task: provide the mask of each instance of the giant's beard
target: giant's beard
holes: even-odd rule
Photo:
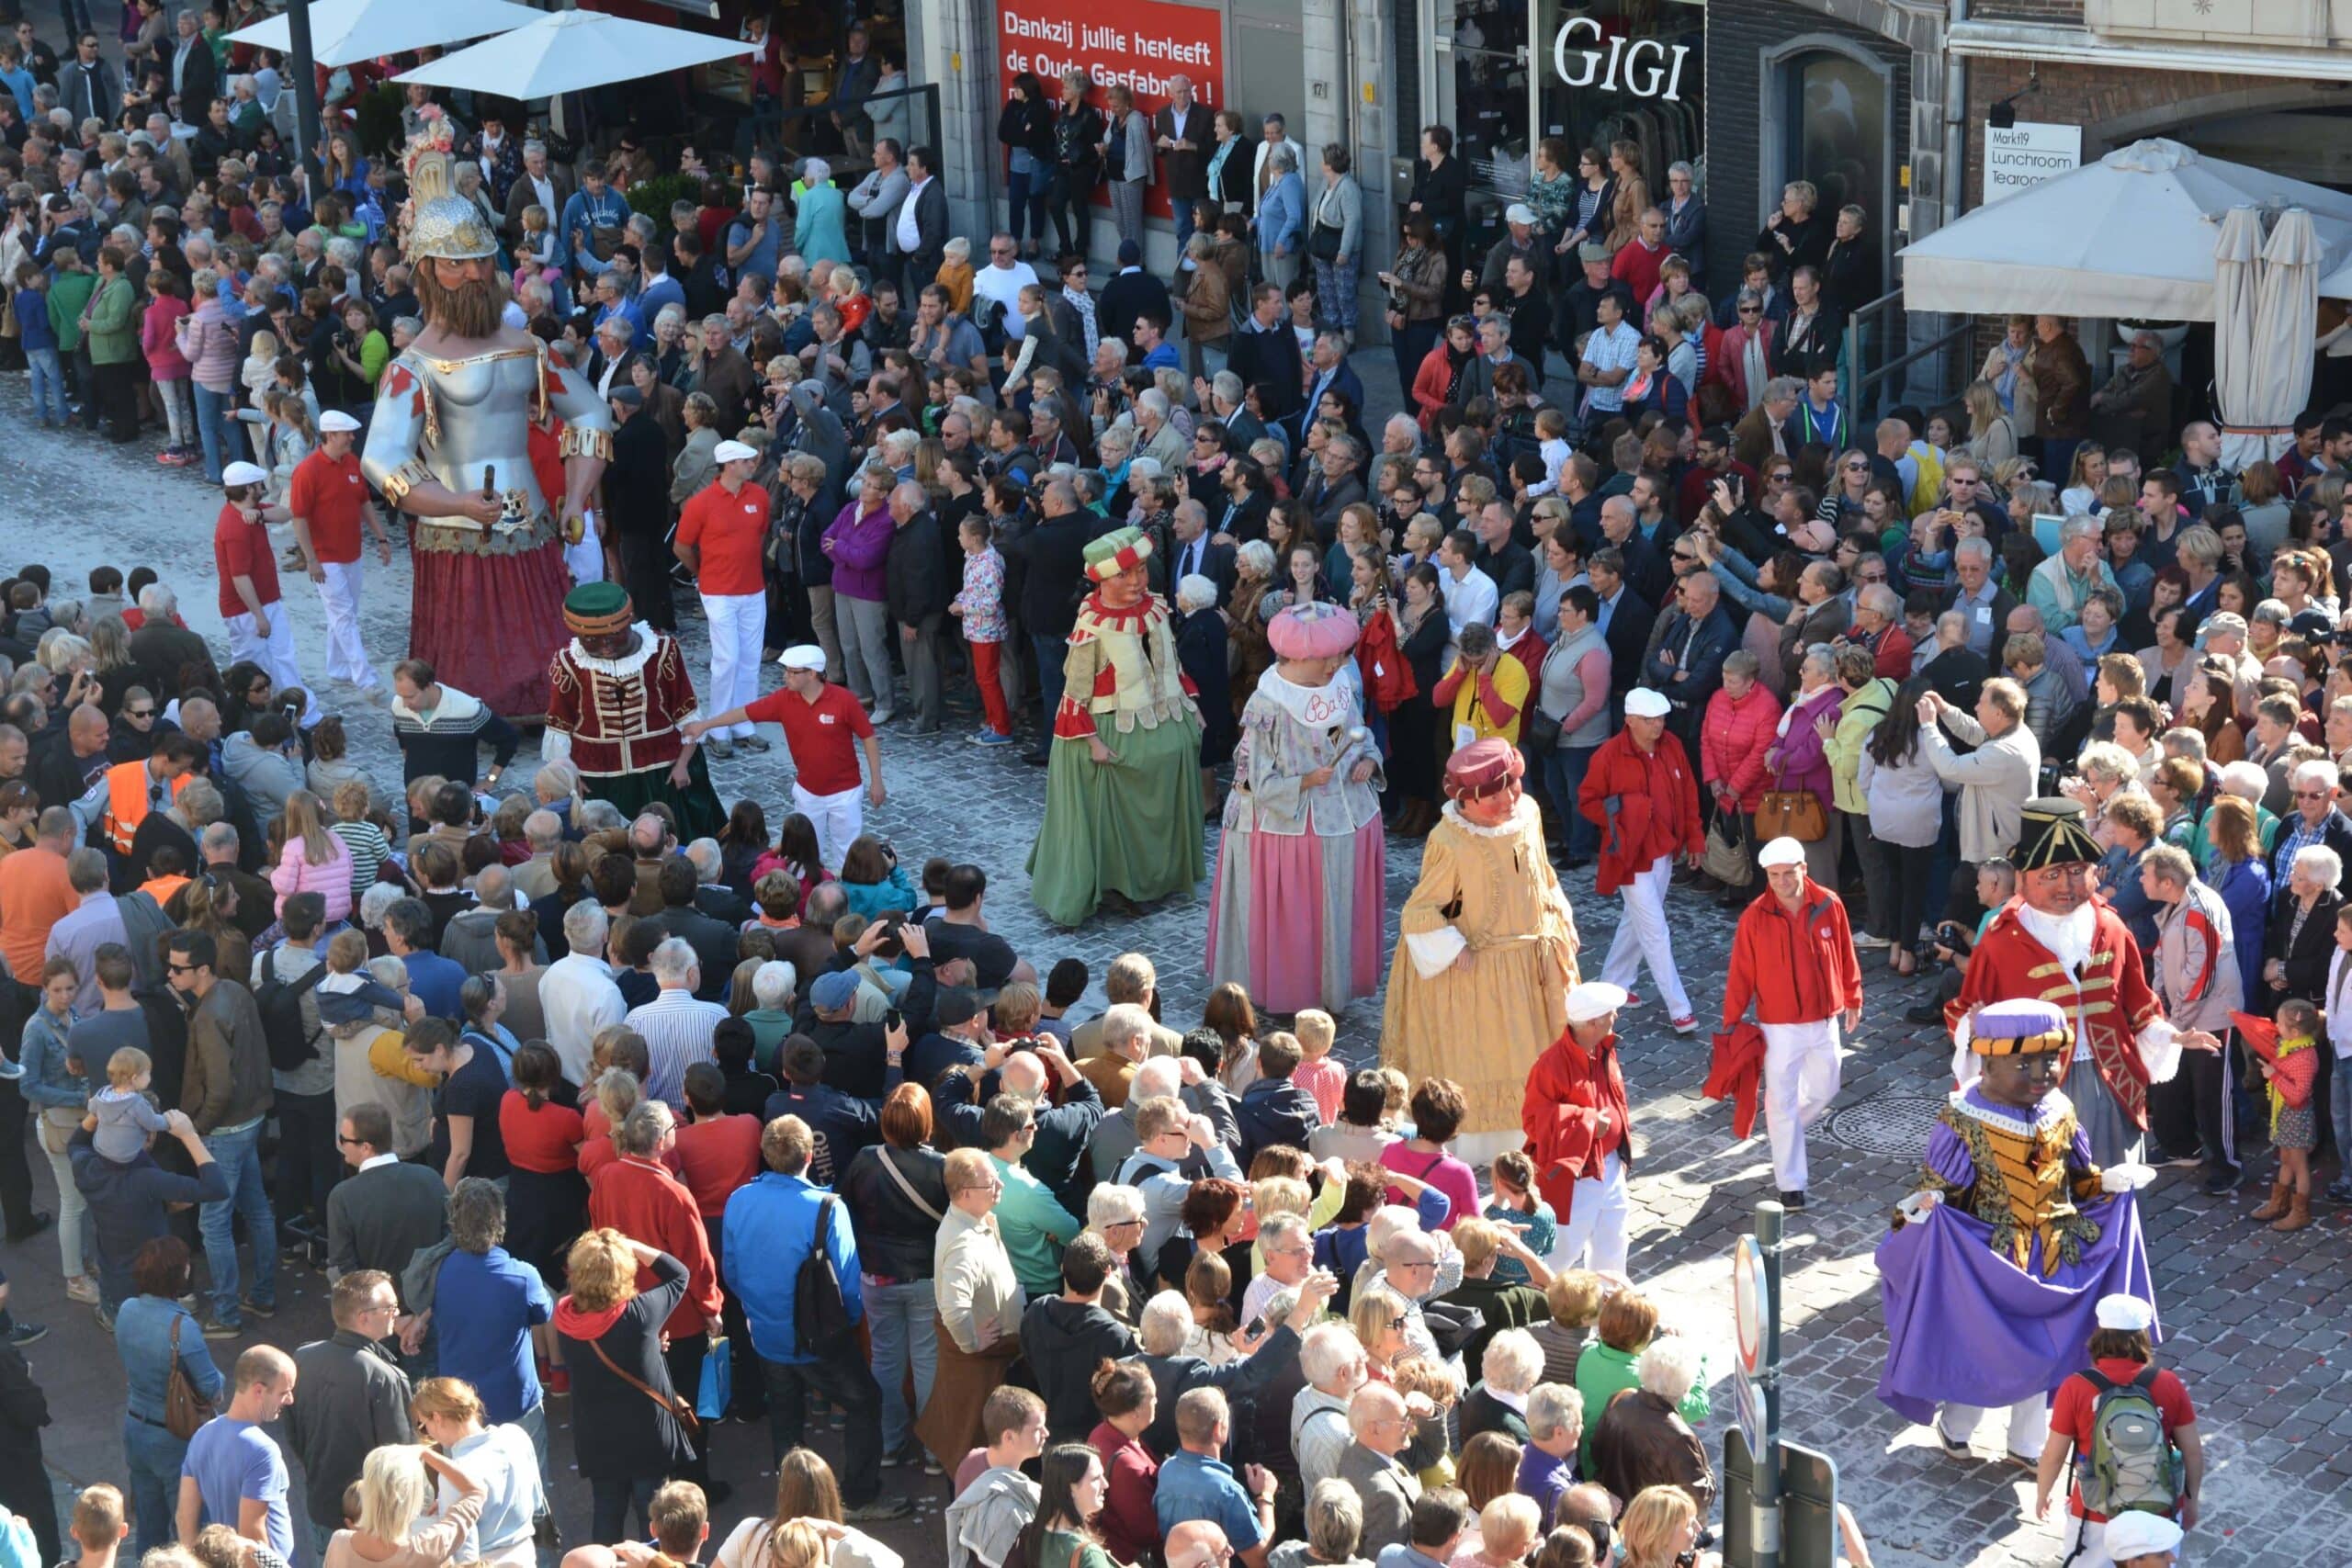
[[[435,264],[428,258],[416,266],[413,282],[424,320],[458,339],[468,341],[488,340],[500,332],[508,292],[503,279],[493,272],[489,277],[446,288],[437,279]]]

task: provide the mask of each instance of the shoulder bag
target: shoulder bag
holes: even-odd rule
[[[893,1182],[912,1205],[935,1224],[944,1223],[944,1215],[921,1196],[915,1188],[896,1166],[887,1145],[876,1146],[877,1160]]]
[[[198,1393],[178,1359],[177,1343],[186,1314],[175,1314],[169,1338],[171,1363],[166,1376],[164,1427],[174,1437],[187,1441],[216,1414],[213,1404]]]
[[[1527,710],[1522,749],[1531,758],[1538,758],[1557,747],[1561,739],[1562,721],[1546,713],[1532,698]]]
[[[604,1348],[600,1339],[588,1341],[592,1350],[609,1371],[675,1418],[690,1441],[699,1441],[701,1422],[691,1403],[673,1393],[666,1397],[644,1382],[615,1362]]]
[[[1733,888],[1746,887],[1753,878],[1747,834],[1740,813],[1719,809],[1706,833],[1700,870]]]
[[[1789,789],[1781,787],[1781,775],[1776,771],[1774,776],[1775,787],[1764,793],[1755,818],[1755,830],[1758,838],[1766,840],[1785,835],[1802,843],[1816,842],[1826,837],[1828,826],[1826,813],[1818,796],[1809,789]]]
[[[1343,227],[1327,222],[1321,214],[1336,190],[1335,186],[1328,188],[1322,199],[1317,201],[1308,241],[1309,254],[1317,260],[1331,264],[1339,259],[1344,236]]]

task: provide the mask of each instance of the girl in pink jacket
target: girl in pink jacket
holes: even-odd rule
[[[352,853],[346,842],[327,828],[327,815],[318,796],[306,789],[289,794],[283,818],[284,849],[269,877],[277,895],[277,911],[282,919],[287,898],[299,892],[315,892],[324,898],[326,919],[330,925],[348,919],[352,910]]]
[[[168,425],[168,446],[157,456],[160,463],[181,467],[197,460],[197,437],[190,379],[191,365],[178,344],[178,322],[189,313],[187,286],[177,276],[159,265],[151,269],[147,284],[151,298],[142,318],[141,344],[158,401],[164,405]]]

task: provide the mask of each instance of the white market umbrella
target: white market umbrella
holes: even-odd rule
[[[398,76],[399,82],[491,93],[523,101],[548,97],[751,53],[758,47],[740,40],[646,23],[600,12],[579,10],[533,14],[533,21]]]
[[[316,0],[309,9],[314,62],[322,66],[337,67],[431,46],[468,41],[539,20],[547,13],[507,0]],[[250,44],[282,53],[291,51],[290,25],[282,14],[228,35],[230,42]]]
[[[2256,397],[2255,361],[2258,352],[2255,328],[2263,233],[2259,213],[2250,205],[2233,206],[2222,219],[2213,252],[2214,390],[2217,405],[2224,422],[2244,422]]]
[[[2152,138],[1962,217],[1902,250],[1905,302],[1910,310],[2006,315],[2014,312],[2211,321],[2214,317],[2214,262],[2218,216],[2239,205],[2300,206],[2309,212],[2319,246],[2335,258],[2352,256],[2352,196],[2199,153],[2177,142]]]
[[[2228,406],[2230,423],[2223,430],[2223,462],[2238,469],[2257,459],[2276,459],[2291,442],[2291,420],[2305,407],[2310,396],[2322,251],[2308,215],[2298,208],[2281,213],[2262,253],[2252,339],[2251,397],[2245,407]]]

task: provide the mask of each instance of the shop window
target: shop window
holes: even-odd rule
[[[1655,198],[1667,195],[1666,171],[1675,162],[1689,162],[1700,172],[1703,195],[1704,7],[1683,0],[1605,0],[1596,5],[1565,5],[1556,0],[1539,0],[1538,35],[1540,91],[1537,138],[1560,137],[1572,153],[1587,147],[1606,152],[1612,142],[1628,140],[1639,147],[1644,176]]]
[[[1817,211],[1826,216],[1850,203],[1865,209],[1871,231],[1884,233],[1889,215],[1884,211],[1888,152],[1888,90],[1883,73],[1875,64],[1826,50],[1813,50],[1793,55],[1781,62],[1781,175],[1767,196],[1777,202],[1779,185],[1800,179],[1812,183],[1818,194]]]

